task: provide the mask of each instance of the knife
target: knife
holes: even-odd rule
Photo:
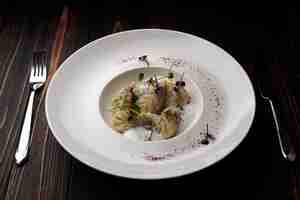
[[[256,69],[257,86],[261,97],[264,101],[269,106],[271,110],[274,123],[276,130],[281,153],[286,160],[293,162],[296,158],[296,154],[292,144],[289,136],[286,131],[280,125],[279,119],[278,116],[278,107],[274,105],[274,103],[272,99],[272,95],[268,93],[268,89],[271,90],[270,84],[270,80],[268,81],[269,74],[267,71],[268,65],[266,62],[267,58],[264,53],[263,51],[258,51],[256,62],[255,71]]]

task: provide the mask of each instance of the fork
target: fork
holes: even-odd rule
[[[43,86],[46,80],[47,75],[46,60],[46,52],[44,51],[37,51],[39,52],[34,52],[32,59],[32,63],[30,76],[29,78],[30,90],[30,94],[26,110],[24,121],[22,126],[20,138],[17,150],[15,154],[15,159],[17,164],[20,165],[27,158],[29,146],[30,134],[31,130],[32,112],[35,93],[37,91]]]

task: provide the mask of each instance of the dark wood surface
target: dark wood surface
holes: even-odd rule
[[[300,83],[300,71],[297,53],[299,52],[299,32],[297,10],[293,8],[269,9],[271,11],[234,9],[229,11],[222,9],[185,8],[185,13],[168,16],[153,16],[150,11],[136,9],[132,14],[114,15],[110,7],[89,8],[70,5],[52,9],[49,15],[36,17],[26,15],[21,17],[9,16],[0,16],[0,200],[18,199],[23,200],[39,199],[43,200],[52,199],[112,199],[136,199],[171,198],[183,198],[190,197],[202,199],[300,199],[300,93],[298,87]],[[281,156],[269,106],[256,94],[257,108],[253,124],[246,138],[231,154],[211,167],[184,177],[154,181],[131,180],[108,175],[90,168],[65,152],[52,135],[48,127],[44,110],[44,98],[47,87],[38,93],[35,104],[30,154],[30,160],[22,167],[15,166],[14,158],[29,89],[27,82],[29,74],[31,53],[36,50],[47,50],[48,54],[49,79],[62,62],[76,50],[91,41],[114,32],[137,28],[167,28],[194,34],[214,42],[234,56],[242,65],[253,82],[256,91],[257,72],[263,67],[267,73],[264,80],[272,86],[268,92],[274,97],[275,103],[280,111],[280,118],[282,125],[290,136],[298,154],[297,160],[293,163],[286,162]],[[264,50],[264,62],[258,59],[257,50]]]

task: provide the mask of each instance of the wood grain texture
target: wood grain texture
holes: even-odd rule
[[[0,192],[0,199],[4,199],[9,179],[12,164],[16,147],[19,126],[15,125],[20,123],[23,117],[17,114],[23,111],[25,106],[24,101],[26,98],[26,92],[28,91],[28,87],[26,87],[26,83],[28,75],[28,71],[26,65],[29,63],[25,62],[30,56],[30,52],[23,51],[19,51],[19,49],[31,49],[33,46],[33,41],[29,39],[24,41],[22,34],[29,30],[29,27],[25,23],[26,19],[10,18],[10,23],[5,26],[1,35],[1,44],[5,44],[6,46],[0,45],[0,49],[1,55],[5,61],[1,65],[2,76],[1,77],[1,84],[4,89],[1,96],[0,107],[7,107],[8,111],[6,115],[4,124],[1,129],[0,140],[1,151],[0,152]],[[1,113],[1,117],[3,118],[5,113]],[[12,56],[18,51],[17,56]],[[17,58],[12,60],[11,58]]]
[[[1,111],[2,117],[0,123],[0,129],[2,129],[5,124],[8,112],[8,108],[6,105]]]
[[[27,19],[18,19],[11,18],[7,19],[11,21],[11,23],[6,26],[2,25],[4,30],[1,33],[0,41],[1,45],[0,54],[1,63],[0,68],[0,95],[1,97],[8,77],[9,72],[13,63],[15,59],[16,54],[19,49],[22,40],[24,28],[25,28],[25,20]]]
[[[68,181],[68,164],[69,158],[55,140],[49,132],[44,110],[44,104],[43,91],[40,92],[35,99],[35,108],[32,127],[32,133],[30,153],[30,160],[22,167],[18,167],[14,164],[14,160],[10,159],[8,163],[10,169],[8,174],[9,178],[6,189],[5,199],[65,199]],[[32,47],[28,49],[37,50],[46,50],[48,53],[48,64],[49,68],[57,68],[58,64],[61,46],[62,46],[64,33],[60,34],[60,29],[65,30],[66,28],[65,19],[66,12],[62,17],[36,17],[30,18],[30,22],[27,28],[36,32],[25,32],[24,36],[24,40],[32,45]],[[12,148],[11,155],[6,155],[5,158],[13,158],[15,148]],[[30,56],[19,60],[30,60]],[[28,53],[32,56],[32,50]],[[24,94],[25,99],[28,94]],[[13,139],[17,142],[17,137]],[[59,9],[56,13],[60,14]],[[59,26],[65,26],[63,27],[56,28]],[[19,121],[17,124],[22,125]],[[4,199],[3,195],[0,199]]]
[[[286,199],[300,199],[300,161],[299,157],[300,143],[300,93],[298,87],[300,80],[297,55],[299,41],[298,37],[299,29],[295,25],[299,20],[296,9],[271,9],[267,11],[260,9],[237,10],[211,9],[195,7],[185,8],[185,12],[178,12],[171,16],[153,16],[152,11],[144,9],[135,9],[133,13],[121,15],[114,9],[106,7],[92,8],[78,7],[74,5],[56,10],[48,17],[0,17],[0,88],[2,92],[0,96],[0,163],[0,199],[39,199],[43,200],[52,199],[99,199],[103,198],[116,199],[142,199],[169,198],[171,193],[173,198],[181,199],[186,197],[208,199]],[[35,103],[34,120],[29,161],[24,167],[16,167],[13,158],[17,144],[19,131],[23,116],[19,114],[24,112],[29,89],[27,83],[29,72],[29,61],[33,51],[43,49],[48,51],[49,79],[61,63],[76,50],[91,41],[111,33],[138,28],[164,28],[177,30],[197,35],[215,43],[233,55],[246,71],[253,83],[257,94],[256,73],[262,65],[256,65],[258,59],[256,51],[261,48],[265,51],[268,62],[269,77],[265,78],[272,83],[271,91],[280,110],[281,122],[292,138],[299,158],[292,164],[287,163],[281,156],[274,126],[269,108],[259,95],[256,95],[257,108],[253,124],[245,140],[227,157],[207,169],[179,178],[156,181],[143,181],[126,179],[108,175],[88,167],[65,152],[52,135],[46,120],[44,110],[44,97],[47,87],[38,94]],[[131,9],[121,5],[123,10]]]

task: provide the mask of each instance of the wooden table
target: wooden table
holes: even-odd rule
[[[17,199],[24,200],[39,199],[43,200],[52,199],[91,199],[153,199],[158,197],[167,198],[185,198],[190,197],[201,199],[300,199],[300,91],[298,87],[300,83],[299,59],[296,54],[299,50],[299,18],[296,13],[296,9],[271,9],[267,12],[253,9],[243,10],[233,9],[229,11],[221,9],[185,8],[185,13],[175,12],[173,16],[150,16],[151,12],[136,8],[131,15],[113,15],[114,11],[107,7],[93,8],[81,8],[77,6],[62,6],[53,9],[42,17],[25,16],[21,17],[7,16],[0,16],[0,199],[7,200]],[[295,163],[290,163],[284,160],[280,153],[270,109],[260,96],[256,95],[257,107],[255,119],[247,137],[231,154],[211,167],[190,175],[174,179],[154,181],[146,181],[132,180],[111,176],[95,170],[78,161],[64,151],[52,135],[47,124],[44,108],[44,97],[46,88],[38,94],[35,104],[33,128],[31,143],[30,160],[22,167],[15,166],[14,155],[18,141],[26,100],[29,94],[28,78],[30,70],[30,59],[34,50],[47,50],[50,76],[68,56],[81,47],[91,41],[114,32],[137,28],[167,28],[191,33],[209,40],[224,48],[237,59],[248,73],[255,86],[256,80],[255,72],[260,65],[255,52],[259,48],[265,50],[265,68],[269,73],[265,80],[273,85],[270,91],[274,96],[276,105],[280,110],[280,120],[295,146],[298,157]]]

